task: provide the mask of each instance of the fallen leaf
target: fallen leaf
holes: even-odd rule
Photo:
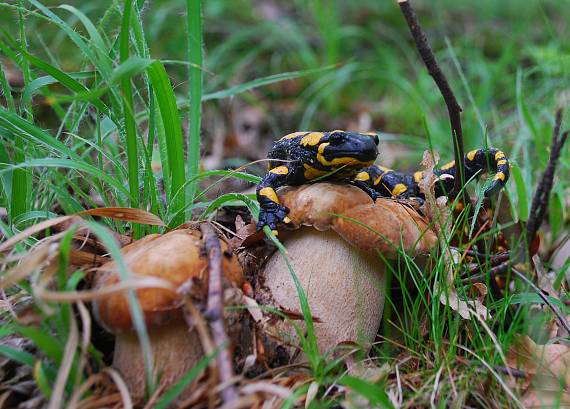
[[[526,373],[526,377],[522,386],[524,390],[521,401],[525,407],[543,408],[562,407],[570,405],[570,347],[558,344],[537,345],[529,336],[517,336],[507,355],[507,364]]]
[[[451,253],[446,262],[446,288],[440,290],[439,283],[435,283],[434,288],[436,294],[440,293],[440,302],[444,305],[450,306],[453,310],[458,312],[463,319],[471,319],[473,312],[482,319],[490,318],[491,316],[487,309],[483,304],[483,300],[487,290],[486,286],[474,286],[480,292],[481,296],[474,300],[464,300],[460,298],[454,284],[454,269],[461,259],[461,255],[457,250],[450,248],[447,254]]]

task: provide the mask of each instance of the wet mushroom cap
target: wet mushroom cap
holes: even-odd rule
[[[191,278],[195,278],[200,292],[205,297],[207,289],[208,264],[206,255],[202,251],[203,246],[200,232],[192,229],[180,229],[161,235],[149,235],[121,249],[124,262],[131,272],[138,277],[152,277],[164,280],[172,285],[172,289],[158,288],[138,288],[136,292],[147,326],[162,325],[180,317],[181,300],[176,292],[177,288]],[[117,333],[132,330],[132,324],[126,292],[117,292],[105,297],[94,303],[94,310],[99,322],[111,332]],[[239,286],[243,281],[242,271],[236,257],[227,251],[227,245],[221,240],[222,251],[224,252],[223,261],[224,277]],[[95,289],[119,283],[120,279],[115,262],[109,262],[101,267],[95,281]]]
[[[367,252],[381,251],[388,258],[396,257],[400,248],[408,253],[419,254],[428,253],[438,241],[434,232],[428,228],[428,222],[410,206],[396,200],[380,198],[375,202],[363,191],[355,186],[339,183],[317,183],[281,189],[278,193],[280,202],[290,209],[291,227],[311,226],[320,231],[332,229],[354,247]]]

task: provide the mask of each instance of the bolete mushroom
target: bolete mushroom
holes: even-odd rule
[[[175,289],[192,278],[194,283],[192,295],[199,299],[206,298],[208,282],[208,261],[202,250],[203,246],[200,232],[192,229],[180,229],[161,235],[150,235],[123,248],[121,252],[126,266],[135,277],[155,277],[166,281],[172,285],[172,289],[158,288],[140,288],[135,291],[142,310],[150,339],[155,365],[155,373],[160,376],[160,385],[167,388],[173,384],[202,358],[203,354],[200,341],[195,329],[189,328],[184,319],[182,310],[183,300]],[[143,398],[145,390],[144,362],[137,335],[133,328],[126,292],[116,292],[93,303],[94,314],[103,327],[116,335],[113,365],[123,376],[129,388],[131,395],[136,399]],[[243,281],[242,271],[236,257],[227,250],[227,245],[221,240],[221,246],[224,253],[223,267],[225,279],[240,286]],[[103,288],[120,282],[118,270],[115,262],[109,262],[101,267],[95,281],[95,288]]]
[[[381,320],[385,298],[384,279],[387,267],[376,252],[381,252],[386,259],[395,259],[400,249],[413,256],[428,253],[436,241],[436,234],[428,229],[427,222],[412,208],[398,201],[390,199],[379,199],[375,202],[362,190],[349,184],[318,183],[293,187],[285,187],[278,192],[280,202],[290,209],[291,226],[298,229],[290,232],[284,231],[280,234],[293,268],[307,296],[312,314],[316,318],[315,329],[320,352],[324,353],[343,343],[357,343],[369,347],[376,336]],[[281,254],[275,253],[266,263],[257,280],[257,298],[259,303],[272,306],[294,315],[300,315],[300,306],[294,282]],[[272,318],[266,321],[264,329],[272,338],[278,338],[289,344],[297,340],[290,321]]]

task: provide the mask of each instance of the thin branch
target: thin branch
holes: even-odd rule
[[[561,138],[560,133],[562,118],[562,110],[560,109],[556,112],[556,117],[551,146],[551,151],[548,164],[540,180],[532,202],[531,209],[528,221],[526,225],[527,241],[529,246],[533,243],[539,228],[543,221],[544,217],[549,205],[550,194],[552,189],[554,177],[560,155],[568,137],[568,131],[564,132]]]
[[[489,262],[495,264],[501,262],[507,261],[510,257],[510,252],[503,252],[495,254],[489,254],[476,251],[472,250],[466,250],[464,255],[475,258],[478,263],[483,263]]]
[[[490,265],[492,268],[497,267],[502,264],[510,260],[510,253],[499,253],[501,254],[493,255],[489,256],[488,260],[481,260],[480,263],[472,267],[464,276],[467,278],[471,278],[475,279],[475,274],[482,269],[486,268]],[[498,271],[494,271],[495,275]],[[488,275],[487,272],[484,276]]]
[[[509,375],[514,377],[515,378],[523,379],[528,377],[529,376],[526,372],[516,368],[501,366],[495,365],[494,368],[497,372]]]
[[[205,316],[210,325],[213,339],[215,346],[221,350],[217,359],[219,376],[221,384],[226,386],[221,391],[222,399],[225,404],[236,400],[238,396],[237,392],[233,383],[234,373],[231,354],[229,349],[230,343],[224,327],[223,282],[223,275],[222,252],[219,240],[212,226],[208,221],[200,225],[204,244],[208,259],[209,276],[208,285],[208,298]]]
[[[446,104],[448,111],[451,125],[453,146],[454,146],[455,161],[458,171],[455,176],[454,185],[453,189],[451,193],[451,197],[456,197],[462,190],[465,183],[464,172],[465,167],[464,158],[464,148],[460,115],[462,110],[445,76],[439,66],[434,55],[426,35],[420,26],[419,21],[411,5],[408,0],[398,0],[399,5],[415,42],[418,51],[430,74],[434,80],[442,95]],[[464,195],[464,202],[466,198]]]
[[[541,289],[537,286],[521,272],[516,269],[511,267],[511,271],[518,277],[531,287],[538,295],[550,308],[556,316],[561,325],[567,332],[570,336],[570,325],[563,314],[560,311],[548,298]]]

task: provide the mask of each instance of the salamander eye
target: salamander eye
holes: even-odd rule
[[[378,145],[379,145],[379,139],[378,135],[374,135],[373,138],[375,144]]]
[[[339,132],[334,132],[329,135],[329,142],[336,144],[343,142],[344,138],[344,137],[343,133]]]

